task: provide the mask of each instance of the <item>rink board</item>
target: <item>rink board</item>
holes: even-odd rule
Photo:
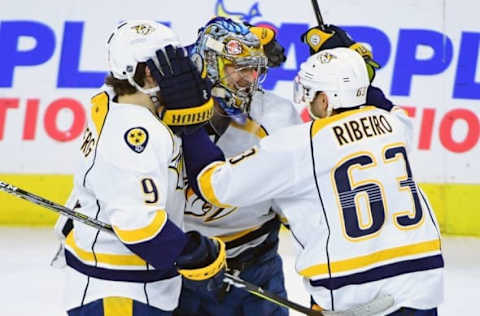
[[[457,235],[480,236],[480,212],[476,211],[478,207],[475,199],[480,195],[480,185],[464,184],[447,184],[421,183],[420,186],[427,195],[435,212],[443,234]],[[15,226],[48,226],[53,225],[57,217],[55,213],[46,209],[2,192],[0,192],[0,224]],[[69,175],[28,175],[0,174],[0,180],[9,183],[58,203],[64,203],[67,199],[72,186],[73,177]]]
[[[0,154],[0,181],[7,181],[58,202],[65,202],[70,188],[77,154],[83,139],[82,133],[89,110],[90,98],[103,83],[107,70],[105,44],[115,24],[126,18],[142,18],[155,20],[170,26],[179,36],[182,44],[194,43],[198,28],[214,15],[238,17],[254,25],[269,25],[278,31],[278,39],[287,52],[287,62],[280,67],[271,69],[262,86],[287,99],[292,99],[293,81],[300,65],[308,57],[308,49],[299,40],[300,35],[316,23],[310,2],[284,1],[280,7],[277,0],[206,0],[202,1],[172,0],[159,1],[144,0],[140,7],[136,1],[117,1],[114,7],[107,1],[44,1],[40,9],[32,6],[30,0],[0,1]],[[372,49],[375,60],[382,66],[374,81],[394,103],[404,107],[412,118],[414,126],[414,136],[409,157],[415,178],[429,196],[444,233],[462,235],[480,235],[480,206],[476,201],[480,193],[480,28],[478,21],[480,2],[468,0],[416,0],[392,1],[372,0],[367,4],[354,0],[325,0],[320,3],[324,20],[344,27],[357,40]],[[57,215],[0,192],[0,225],[52,225]],[[305,109],[298,105],[298,111],[305,114]]]

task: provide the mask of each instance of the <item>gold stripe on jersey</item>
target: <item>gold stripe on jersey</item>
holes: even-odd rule
[[[329,124],[345,118],[349,116],[374,109],[376,108],[372,106],[365,106],[367,107],[363,107],[360,109],[351,111],[347,111],[336,115],[325,118],[314,120],[312,124],[313,124],[311,131],[311,137],[313,137],[322,129]]]
[[[75,242],[74,235],[74,230],[72,230],[67,237],[65,243],[68,249],[73,252],[76,256],[78,258],[85,262],[90,262],[94,263],[97,262],[103,264],[121,266],[138,266],[145,267],[146,263],[145,261],[136,255],[132,254],[115,254],[95,253],[81,249]]]
[[[198,175],[197,180],[200,191],[203,197],[210,203],[216,206],[220,207],[229,208],[233,207],[233,206],[226,204],[221,203],[216,196],[214,189],[212,185],[212,177],[217,168],[223,166],[226,162],[217,162],[219,161],[213,163],[208,166]]]
[[[330,273],[339,273],[367,267],[371,265],[386,261],[403,257],[427,253],[431,252],[440,251],[440,239],[428,241],[410,245],[397,247],[383,250],[366,255],[344,260],[333,262],[330,265]],[[300,271],[300,274],[305,277],[309,278],[329,273],[328,264],[319,264],[307,268]]]
[[[155,215],[151,222],[146,226],[141,228],[129,230],[125,229],[121,229],[117,226],[113,225],[113,228],[116,234],[120,239],[124,243],[130,244],[143,242],[149,240],[153,238],[161,231],[167,220],[167,215],[166,211],[162,210],[158,210]]]
[[[232,126],[238,129],[243,130],[247,132],[255,135],[259,138],[263,138],[267,136],[268,134],[262,125],[259,124],[255,121],[249,118],[247,118],[246,124],[242,125],[232,121],[231,126]]]
[[[91,110],[91,117],[97,131],[97,135],[100,135],[102,129],[109,109],[109,98],[107,92],[102,92],[92,97],[91,101],[92,105]]]
[[[129,298],[123,297],[107,297],[103,298],[103,302],[104,316],[133,316],[133,300]]]
[[[217,236],[215,236],[224,242],[229,242],[235,240],[244,236],[251,232],[256,230],[262,226],[255,226],[257,227],[250,228],[236,233],[232,234]]]

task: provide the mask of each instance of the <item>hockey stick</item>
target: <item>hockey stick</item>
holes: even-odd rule
[[[258,286],[245,281],[238,277],[225,272],[225,277],[224,282],[244,290],[261,298],[283,307],[292,309],[307,315],[318,316],[368,316],[377,314],[393,306],[394,300],[390,295],[380,296],[368,303],[345,311],[336,312],[332,311],[316,311],[298,304],[265,290]],[[113,228],[110,225],[92,218],[49,200],[4,182],[0,181],[0,190],[51,210],[83,223],[97,229],[114,234]]]
[[[369,316],[376,315],[387,310],[389,308],[394,304],[393,296],[381,294],[368,303],[356,306],[344,311],[317,311],[303,306],[287,300],[246,281],[243,280],[233,275],[229,275],[227,279],[223,281],[239,288],[243,288],[249,292],[264,299],[286,308],[290,308],[306,315],[317,316]]]
[[[4,182],[0,181],[0,190],[16,196],[20,198],[31,202],[49,209],[66,216],[74,220],[79,221],[94,228],[113,233],[113,230],[111,226],[107,224],[90,217],[49,200]]]
[[[314,11],[317,21],[322,31],[325,31],[325,26],[321,12],[317,0],[311,0],[311,1]]]

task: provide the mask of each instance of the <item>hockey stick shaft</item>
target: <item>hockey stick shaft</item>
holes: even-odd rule
[[[390,308],[393,304],[393,298],[389,296],[378,297],[366,304],[344,311],[334,312],[336,311],[316,311],[293,302],[287,299],[265,290],[258,286],[245,281],[238,277],[225,272],[225,277],[224,282],[231,284],[236,287],[244,290],[261,298],[269,301],[285,308],[290,308],[306,315],[317,316],[368,316],[375,315]],[[0,181],[0,190],[15,196],[46,208],[66,216],[74,220],[79,221],[94,228],[114,234],[113,228],[110,225],[92,218],[49,200],[4,182]]]
[[[94,228],[113,233],[113,230],[111,226],[107,224],[90,217],[49,200],[4,182],[0,181],[0,190],[13,195],[20,198],[49,209],[66,216],[74,220],[79,221]]]
[[[229,283],[238,288],[241,288],[261,298],[272,302],[283,307],[292,309],[307,315],[326,316],[322,311],[316,311],[298,304],[290,301],[286,299],[268,291],[261,288],[255,285],[243,280],[236,276],[228,274],[226,274],[226,278],[225,282]]]
[[[325,26],[321,12],[317,0],[311,0],[311,1],[314,11],[317,21],[321,29],[324,30],[324,24]]]

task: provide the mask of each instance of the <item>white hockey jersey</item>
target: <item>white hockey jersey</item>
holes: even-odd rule
[[[248,205],[274,199],[287,218],[300,251],[296,260],[296,270],[303,278],[307,289],[317,303],[325,309],[343,310],[370,301],[380,292],[392,294],[396,302],[391,311],[403,306],[421,309],[435,308],[443,299],[443,265],[439,229],[433,212],[426,197],[414,181],[408,158],[413,129],[411,121],[401,109],[397,108],[390,112],[368,106],[301,125],[283,129],[262,140],[260,144],[225,162],[215,162],[204,168],[197,178],[202,195],[212,203],[223,207]]]
[[[271,210],[275,208],[271,199],[240,208],[234,207],[223,208],[214,206],[197,197],[190,188],[187,193],[187,201],[185,213],[185,230],[196,230],[207,236],[217,236],[227,243],[227,258],[234,257],[245,250],[260,244],[267,238],[269,232],[268,227],[264,225],[275,217],[276,213]],[[217,145],[222,149],[226,156],[234,156],[255,145],[263,138],[274,131],[280,128],[302,123],[299,115],[291,102],[268,91],[259,91],[253,97],[250,116],[244,126],[233,122],[218,140]]]
[[[177,304],[181,287],[181,280],[172,264],[183,247],[184,238],[183,229],[184,189],[182,170],[181,140],[151,112],[146,107],[129,104],[119,104],[112,101],[105,91],[93,97],[91,112],[81,145],[80,152],[83,159],[74,176],[74,193],[78,201],[76,211],[109,224],[113,226],[116,236],[76,222],[65,242],[65,252],[68,270],[67,310],[103,297],[116,296],[128,297],[164,310],[173,310]]]

